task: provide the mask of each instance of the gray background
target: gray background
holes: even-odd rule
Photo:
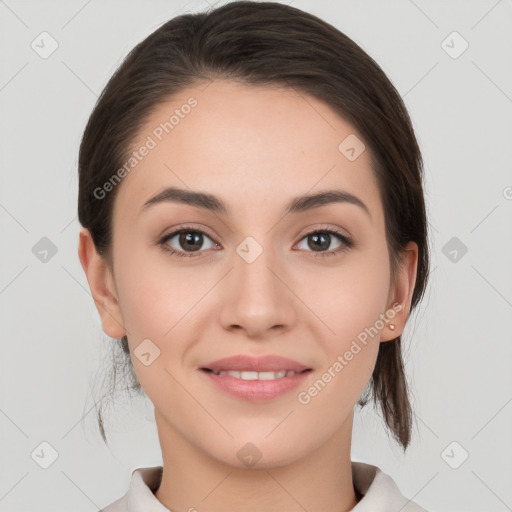
[[[377,465],[394,478],[402,493],[431,511],[497,512],[512,510],[512,375],[512,272],[512,158],[512,1],[319,1],[293,0],[290,4],[322,17],[352,38],[379,63],[400,92],[411,114],[426,164],[426,197],[432,235],[432,278],[424,302],[407,327],[407,372],[411,381],[417,424],[412,446],[405,456],[387,437],[380,417],[369,408],[356,415],[352,458]],[[85,123],[100,92],[129,49],[174,15],[206,9],[207,1],[62,1],[47,2],[0,0],[0,137],[1,151],[0,224],[1,228],[0,277],[1,352],[0,363],[0,511],[94,511],[125,494],[133,468],[162,464],[157,434],[147,401],[120,397],[108,429],[112,437],[110,450],[103,443],[96,427],[92,388],[109,365],[108,338],[104,335],[77,254],[79,224],[76,217],[78,145]],[[46,30],[59,45],[55,52],[44,59],[30,45]],[[56,254],[39,252],[52,245]],[[466,40],[470,47],[459,55]]]

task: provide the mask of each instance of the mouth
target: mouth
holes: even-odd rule
[[[214,385],[214,389],[218,390],[239,400],[254,402],[264,402],[287,394],[304,382],[313,369],[292,359],[276,354],[259,355],[249,354],[238,354],[209,362],[199,367],[201,374],[205,376],[206,382]]]
[[[201,365],[201,369],[218,373],[222,372],[239,372],[241,375],[232,375],[239,378],[247,378],[247,380],[254,380],[258,377],[254,374],[262,374],[262,379],[281,378],[286,377],[288,372],[294,372],[294,374],[299,374],[305,370],[311,370],[310,367],[297,361],[277,354],[258,355],[250,354],[237,354]],[[240,377],[243,373],[246,377]]]
[[[209,384],[213,384],[213,389],[219,391],[223,394],[240,401],[256,403],[268,402],[278,398],[286,396],[299,386],[304,385],[313,369],[307,368],[299,371],[291,370],[286,368],[275,370],[267,370],[263,371],[247,370],[212,369],[206,367],[202,367],[200,372],[205,378],[205,382]]]
[[[215,370],[208,368],[201,368],[202,371],[218,376],[227,376],[242,380],[249,381],[261,380],[264,381],[280,379],[289,377],[293,377],[296,375],[300,375],[312,371],[311,367],[300,371],[285,369],[274,371],[233,370]]]

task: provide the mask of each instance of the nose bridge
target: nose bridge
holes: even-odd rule
[[[232,272],[229,281],[229,287],[222,311],[222,321],[226,327],[237,325],[245,329],[251,334],[261,333],[275,326],[287,326],[292,321],[291,314],[290,292],[282,281],[286,281],[285,276],[281,275],[284,267],[279,264],[276,252],[272,247],[266,247],[253,236],[247,236],[235,249]],[[269,240],[271,236],[264,239]]]
[[[277,279],[274,273],[270,269],[280,266],[276,263],[275,250],[270,245],[268,241],[270,237],[265,238],[265,242],[260,243],[254,236],[247,236],[236,248],[235,268],[234,269],[236,282],[242,297],[246,296],[257,302],[259,301],[268,302],[280,294],[276,281]],[[259,237],[261,241],[263,236]]]

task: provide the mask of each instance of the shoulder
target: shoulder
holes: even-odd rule
[[[132,471],[129,487],[125,495],[124,495],[97,512],[171,512],[160,503],[154,495],[154,492],[160,484],[162,475],[162,466],[153,466],[155,467],[137,468]]]
[[[364,496],[354,508],[350,512],[376,512],[380,511],[384,512],[428,512],[411,500],[403,496],[393,479],[387,474],[381,471],[378,467],[365,463],[352,461],[352,468],[354,487]]]

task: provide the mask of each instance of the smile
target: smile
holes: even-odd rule
[[[263,371],[225,370],[215,370],[202,368],[200,373],[205,376],[208,381],[214,385],[214,388],[236,399],[251,402],[263,402],[272,400],[289,393],[302,384],[312,371],[311,369],[296,372],[292,370]]]
[[[255,371],[241,371],[219,370],[220,371],[212,370],[206,370],[212,372],[213,374],[222,376],[225,375],[233,377],[238,379],[245,380],[271,380],[294,376],[297,372],[290,370],[268,371],[259,372]]]

